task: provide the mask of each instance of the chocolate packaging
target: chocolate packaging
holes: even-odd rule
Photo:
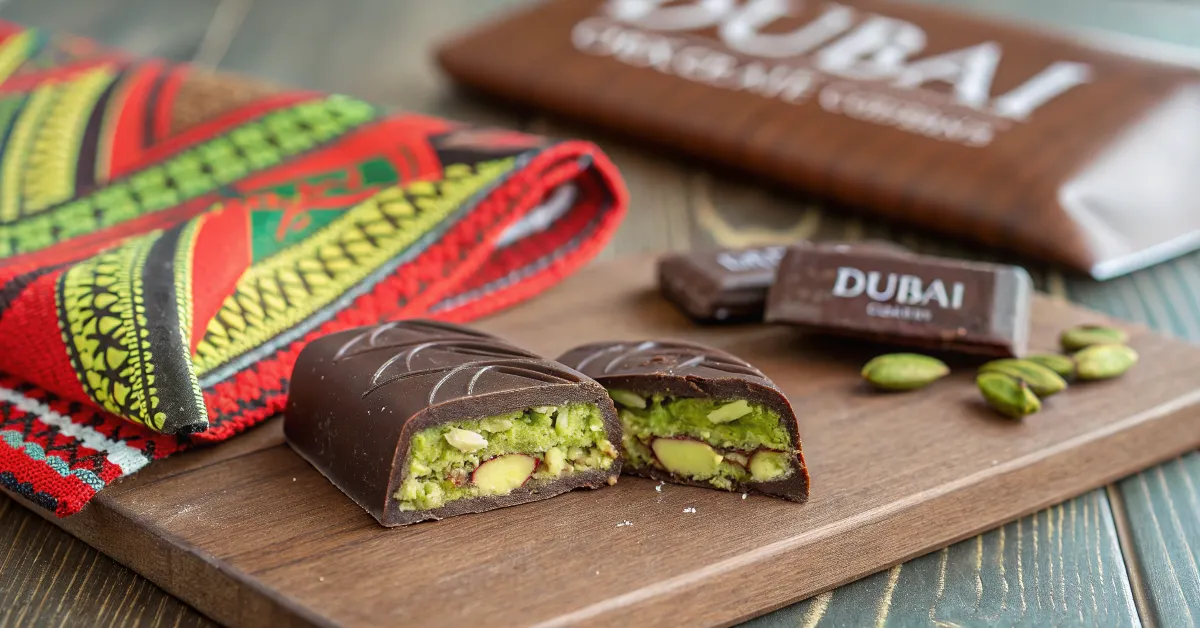
[[[549,0],[497,19],[446,43],[437,54],[442,67],[457,80],[478,90],[621,131],[631,136],[752,172],[886,217],[1076,268],[1101,280],[1155,263],[1200,246],[1200,71],[1102,50],[1068,37],[945,8],[881,0],[833,2],[769,0]]]

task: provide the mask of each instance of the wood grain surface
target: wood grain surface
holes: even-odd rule
[[[1138,623],[1108,504],[1103,491],[1094,492],[1010,523],[992,531],[874,575],[850,586],[822,594],[774,614],[746,623],[748,627],[801,626],[809,628],[840,626],[1013,626],[1128,626]]]
[[[116,564],[109,558],[7,498],[3,498],[0,502],[0,547],[4,556],[0,564],[0,626],[82,625],[99,626],[151,625],[191,627],[212,625],[211,621],[132,571]]]
[[[280,441],[277,421],[199,456],[179,455],[98,495],[85,512],[57,523],[225,624],[250,625],[324,621],[338,625],[597,624],[609,625],[720,624],[742,620],[888,567],[1157,462],[1200,440],[1200,395],[1193,388],[1192,370],[1200,368],[1200,349],[1133,327],[1131,340],[1144,362],[1117,381],[1077,385],[1058,395],[1046,409],[1020,423],[1000,418],[981,403],[969,363],[935,387],[910,395],[875,394],[864,387],[857,371],[879,348],[806,336],[776,325],[696,326],[656,294],[652,258],[643,256],[591,266],[540,298],[483,321],[481,327],[544,355],[556,355],[576,344],[612,337],[692,339],[734,351],[768,373],[797,407],[814,491],[807,505],[674,485],[655,492],[652,482],[629,477],[611,489],[577,492],[533,504],[401,529],[384,530]],[[1016,618],[1045,602],[1049,619],[1083,612],[1082,601],[1067,607],[1066,568],[1056,545],[1085,528],[1112,538],[1096,524],[1086,528],[1062,508],[1045,513],[1046,537],[1031,528],[1028,542],[1043,547],[1027,557],[1019,540],[1016,555],[1035,566],[1029,589],[1014,598]],[[1063,327],[1104,319],[1059,300],[1039,296],[1034,302],[1031,347],[1050,350]],[[1086,587],[1111,588],[1124,574],[1110,566],[1107,580],[1090,573]],[[1088,610],[1102,624],[1123,610],[1106,606]],[[1083,577],[1069,595],[1081,600]]]
[[[0,0],[0,18],[82,34],[135,52],[204,63],[316,89],[340,89],[384,103],[481,122],[526,127],[536,131],[597,138],[626,174],[635,200],[634,210],[603,258],[628,252],[740,246],[810,237],[828,239],[889,238],[919,250],[964,257],[993,258],[997,255],[865,219],[780,190],[673,159],[588,131],[458,96],[436,72],[422,51],[437,38],[517,0],[443,0],[437,3],[342,0],[333,20],[323,0]],[[1066,504],[1080,510],[1085,499],[1113,506],[1092,508],[1125,543],[1092,529],[1084,536],[1062,535],[1061,556],[1095,556],[1093,566],[1109,556],[1116,570],[1129,570],[1140,617],[1129,606],[1129,592],[1092,582],[1097,608],[1114,608],[1109,617],[1130,619],[1101,625],[1191,625],[1200,612],[1194,589],[1183,590],[1189,564],[1194,572],[1200,529],[1193,499],[1200,477],[1194,455],[1163,467],[1165,490],[1152,470]],[[206,622],[197,612],[171,600],[161,614],[155,610],[166,596],[155,586],[0,495],[0,625],[192,625]],[[944,579],[911,577],[916,565],[937,559],[936,553],[905,565],[891,590],[887,571],[760,619],[760,625],[792,626],[819,616],[822,626],[871,625],[881,604],[890,599],[885,625],[936,625],[919,604],[895,604],[901,599],[937,599],[936,590],[974,590],[977,574],[1001,572],[1028,585],[1044,572],[1028,559],[999,564],[997,529],[980,537],[985,547],[979,571],[971,561],[948,561]],[[1193,256],[1101,285],[1037,265],[1028,265],[1043,289],[1108,313],[1198,341],[1200,257]],[[1200,47],[1200,3],[1195,0],[939,0],[1072,27],[1085,26]],[[1013,589],[986,585],[978,597],[941,595],[936,620],[941,626],[988,624],[976,610],[999,607]],[[1024,625],[1073,625],[1077,622],[1054,615],[1049,604],[1027,604]],[[974,555],[977,539],[967,539],[947,551]],[[1170,503],[1180,520],[1151,518]],[[334,58],[324,63],[311,62],[314,48]],[[1188,470],[1188,481],[1167,471],[1173,464]],[[137,605],[146,612],[112,612]],[[1005,546],[1014,544],[1010,523]],[[398,57],[401,47],[417,54]],[[416,9],[422,20],[407,18]]]

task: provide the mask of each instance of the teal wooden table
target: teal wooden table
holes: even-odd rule
[[[297,86],[347,93],[400,108],[554,134],[580,136],[599,141],[627,175],[634,204],[626,225],[603,255],[822,239],[888,238],[925,252],[979,258],[980,252],[836,209],[724,173],[678,161],[590,131],[457,96],[428,60],[428,46],[436,39],[518,0],[0,0],[0,18],[85,35],[128,50],[242,72]],[[1200,454],[1194,453],[1002,527],[755,620],[753,626],[1061,626],[1200,626]],[[147,581],[7,499],[0,496],[0,626],[51,625],[206,625],[212,622]],[[1200,341],[1200,253],[1119,279],[1098,283],[1025,261],[1042,290],[1191,341]],[[1051,24],[1152,38],[1200,59],[1200,0],[938,0]]]

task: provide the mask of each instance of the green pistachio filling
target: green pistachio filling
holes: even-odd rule
[[[567,474],[610,469],[617,455],[616,448],[608,441],[599,407],[593,404],[571,404],[563,406],[542,406],[476,420],[455,422],[424,429],[412,438],[401,486],[394,496],[401,510],[424,510],[437,508],[457,499],[506,494],[521,486],[543,484]]]
[[[648,397],[626,390],[613,389],[610,394],[617,406],[624,430],[622,446],[630,469],[652,467],[666,470],[678,476],[706,482],[717,488],[731,490],[736,483],[772,481],[786,479],[794,472],[794,452],[790,434],[782,424],[780,415],[768,407],[742,399],[672,398],[656,395]]]

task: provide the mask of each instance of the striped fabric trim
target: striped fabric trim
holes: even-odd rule
[[[31,442],[24,442],[21,433],[11,430],[0,430],[0,442],[1,442],[16,450],[21,451],[29,458],[44,463],[62,477],[75,476],[95,491],[101,490],[106,484],[94,472],[84,469],[69,470],[66,462],[59,458],[52,456],[47,456],[41,445]]]
[[[40,401],[29,398],[13,390],[0,387],[0,402],[10,403],[15,407],[38,418],[42,422],[58,430],[60,434],[76,439],[85,447],[104,453],[108,461],[120,468],[123,476],[134,473],[150,462],[145,453],[122,442],[112,440],[103,434],[87,426],[73,422],[70,418],[58,413]],[[25,443],[26,452],[31,444],[41,448],[34,443]]]

